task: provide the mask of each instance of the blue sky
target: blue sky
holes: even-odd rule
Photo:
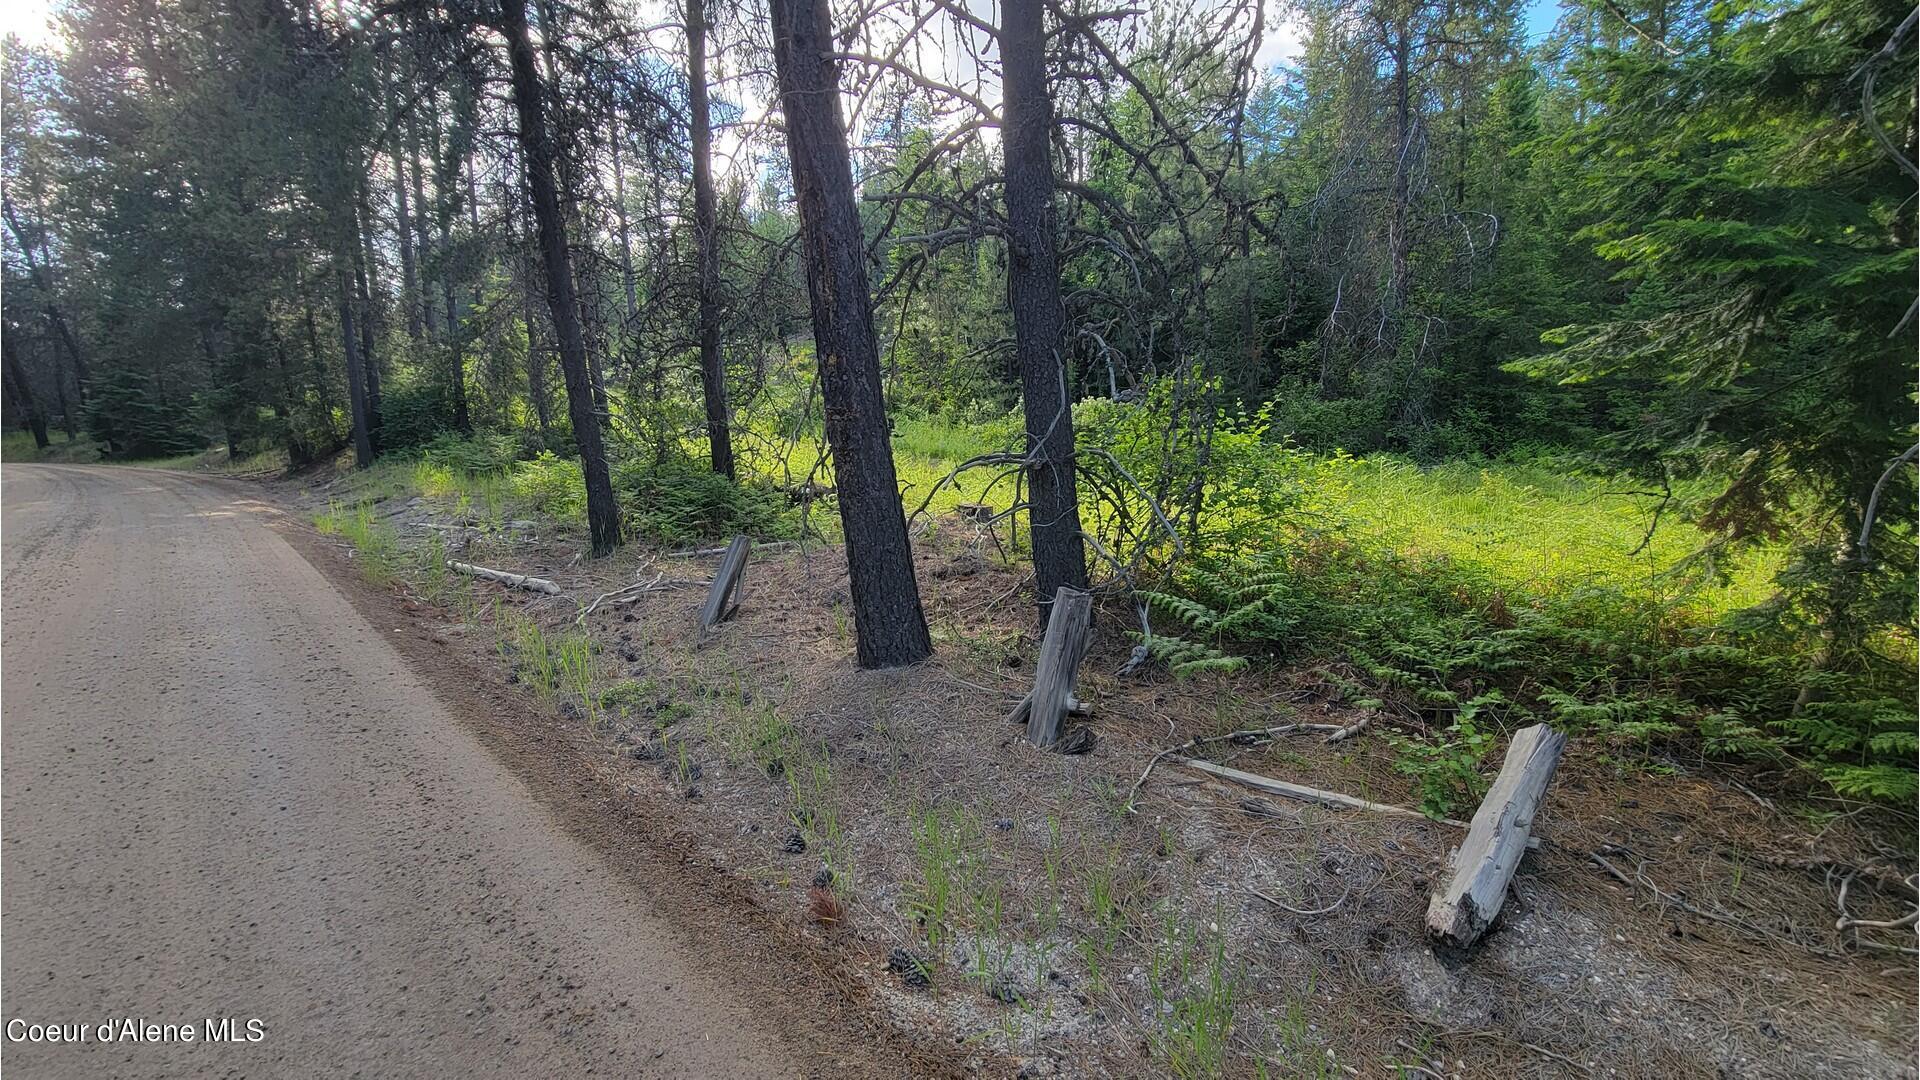
[[[1532,0],[1527,9],[1527,31],[1529,43],[1536,43],[1552,30],[1560,14],[1560,0]]]

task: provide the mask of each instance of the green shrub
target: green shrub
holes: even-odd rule
[[[475,475],[495,475],[507,473],[520,458],[521,447],[518,438],[510,434],[494,433],[463,437],[453,432],[443,432],[422,447],[422,458],[429,463],[447,469]]]
[[[1416,780],[1422,811],[1434,818],[1450,817],[1458,808],[1473,806],[1484,792],[1487,784],[1480,772],[1481,763],[1496,741],[1493,733],[1482,729],[1474,720],[1482,710],[1505,699],[1496,691],[1462,704],[1454,722],[1441,732],[1423,739],[1390,733],[1386,735],[1400,754],[1395,770]]]
[[[785,535],[791,531],[784,518],[786,508],[780,495],[763,487],[739,484],[694,463],[676,457],[662,462],[625,462],[614,469],[615,486],[623,502],[623,515],[630,533],[655,537],[674,544],[744,533],[760,537]]]
[[[1752,631],[1737,615],[1702,617],[1701,583],[1665,578],[1618,577],[1554,568],[1534,579],[1560,588],[1526,592],[1488,564],[1446,554],[1411,554],[1322,514],[1274,522],[1275,546],[1250,556],[1195,556],[1178,568],[1169,589],[1142,591],[1153,612],[1193,633],[1194,641],[1157,631],[1152,655],[1177,672],[1218,669],[1234,648],[1260,647],[1293,661],[1344,660],[1361,674],[1360,684],[1342,687],[1348,698],[1395,706],[1443,730],[1438,739],[1396,739],[1403,771],[1420,781],[1423,805],[1432,808],[1463,801],[1472,787],[1471,774],[1493,733],[1473,713],[1497,700],[1511,726],[1539,721],[1615,746],[1643,746],[1692,734],[1709,753],[1798,765],[1842,793],[1899,802],[1915,795],[1915,711],[1869,679],[1823,671],[1795,640]]]
[[[576,522],[584,521],[586,502],[584,479],[579,462],[560,459],[550,451],[542,451],[539,455],[513,469],[511,480],[513,492],[541,512],[557,519]]]
[[[379,444],[382,453],[423,447],[442,439],[459,437],[453,406],[445,387],[427,382],[383,386],[379,412]]]

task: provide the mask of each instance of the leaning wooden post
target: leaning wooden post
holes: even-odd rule
[[[1056,741],[1062,717],[1076,704],[1072,695],[1078,669],[1090,644],[1091,594],[1062,585],[1057,591],[1044,637],[1036,671],[1035,685],[1008,717],[1009,722],[1026,721],[1028,740],[1037,746],[1048,747]]]
[[[702,639],[712,627],[729,617],[737,606],[744,590],[744,578],[750,547],[749,538],[738,534],[729,544],[717,570],[708,596],[699,614],[698,634]]]
[[[1499,914],[1510,883],[1527,848],[1534,820],[1564,749],[1567,736],[1542,724],[1520,730],[1513,738],[1500,772],[1473,818],[1465,842],[1451,855],[1449,872],[1441,887],[1432,894],[1427,917],[1428,932],[1435,940],[1458,947],[1468,946],[1480,937]]]

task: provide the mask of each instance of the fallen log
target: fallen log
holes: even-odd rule
[[[1026,722],[1028,740],[1036,746],[1049,747],[1058,739],[1061,720],[1078,702],[1072,696],[1078,670],[1090,644],[1091,616],[1091,597],[1089,593],[1061,586],[1054,599],[1038,662],[1034,687],[1015,707],[1008,717],[1009,723]]]
[[[1461,948],[1473,944],[1500,914],[1510,882],[1530,841],[1534,819],[1566,745],[1566,736],[1544,725],[1534,725],[1515,734],[1499,773],[1473,818],[1466,840],[1452,853],[1445,881],[1431,896],[1427,917],[1428,932],[1435,940]]]
[[[738,535],[728,545],[705,602],[699,614],[698,634],[703,638],[711,628],[731,615],[737,606],[744,589],[744,579],[751,543],[745,535]]]
[[[456,572],[497,582],[509,587],[518,588],[550,595],[559,595],[563,590],[553,581],[452,560],[448,560],[445,565]]]

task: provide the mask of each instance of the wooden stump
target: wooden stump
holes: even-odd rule
[[[1497,778],[1473,818],[1467,838],[1450,859],[1449,872],[1441,887],[1432,894],[1427,917],[1428,932],[1436,941],[1459,947],[1469,946],[1480,937],[1500,913],[1510,883],[1527,848],[1535,816],[1563,752],[1567,736],[1544,725],[1534,725],[1515,734]]]
[[[699,614],[698,634],[702,639],[715,625],[729,617],[737,607],[744,590],[745,571],[750,549],[750,541],[746,535],[737,535],[728,546],[713,580],[709,594]]]
[[[1034,689],[1027,694],[1008,717],[1009,722],[1026,721],[1028,740],[1037,746],[1049,747],[1057,740],[1062,717],[1077,703],[1072,694],[1079,667],[1090,644],[1091,616],[1091,594],[1062,586],[1056,593],[1037,665]]]

